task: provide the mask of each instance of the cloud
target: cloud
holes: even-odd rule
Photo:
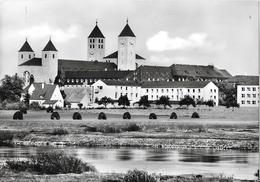
[[[209,36],[205,33],[194,33],[189,35],[188,38],[177,37],[171,38],[168,33],[169,32],[164,31],[160,31],[152,37],[149,38],[146,43],[148,50],[154,51],[158,51],[158,52],[162,51],[171,50],[182,50],[186,49],[197,48],[205,46],[207,44],[208,44],[207,40],[207,36]]]
[[[30,39],[38,40],[41,39],[51,36],[57,42],[65,42],[69,40],[78,36],[79,34],[79,27],[75,25],[72,25],[66,29],[56,28],[52,27],[48,24],[40,24],[42,25],[38,25],[32,26],[26,29],[21,30],[17,33],[23,37],[30,37]]]

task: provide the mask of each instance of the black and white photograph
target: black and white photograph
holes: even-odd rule
[[[0,0],[0,182],[253,182],[260,181],[259,169],[260,150],[259,111],[260,0],[30,0]]]

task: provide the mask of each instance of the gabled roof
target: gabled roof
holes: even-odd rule
[[[31,47],[27,41],[27,39],[25,42],[18,52],[34,52]]]
[[[17,66],[42,66],[42,58],[33,58],[29,60],[24,62],[25,63],[23,63]]]
[[[233,76],[228,72],[228,71],[224,69],[221,69],[219,70],[225,78],[226,76],[228,78]]]
[[[123,29],[119,35],[119,37],[136,37],[128,24],[128,22],[125,27]]]
[[[211,83],[208,81],[173,81],[175,82],[169,81],[170,82],[163,81],[165,82],[159,81],[155,81],[157,82],[143,82],[142,84],[142,88],[204,88],[207,84]]]
[[[35,89],[32,93],[31,97],[30,95],[30,100],[48,100],[46,101],[50,100],[57,85],[52,84],[38,83],[33,83],[33,85]]]
[[[88,37],[89,38],[105,38],[98,26],[96,25]]]
[[[251,76],[241,75],[238,75],[234,76],[224,81],[231,83],[235,83],[239,85],[259,85],[259,76]]]
[[[118,59],[118,51],[116,51],[111,54],[103,58],[106,59]],[[141,59],[145,60],[146,59],[140,56],[141,55],[136,54],[135,58],[137,59]]]
[[[86,95],[87,93],[88,95],[88,91],[87,88],[81,87],[83,88],[79,87],[72,87],[70,88],[66,87],[65,86],[64,91],[66,95],[66,96],[65,100],[71,103],[71,102],[74,103],[80,103],[82,100]]]
[[[101,80],[107,85],[109,85],[122,86],[120,85],[125,86],[139,86],[141,85],[137,82],[133,81],[119,80]]]
[[[202,65],[194,65],[178,64],[174,64],[170,66],[172,69],[173,76],[180,76],[197,77],[215,78],[228,78],[220,70],[215,67],[210,65],[206,66]]]
[[[59,59],[58,62],[58,70],[69,71],[105,71],[105,70],[109,71],[113,71],[117,69],[117,65],[114,63],[103,62],[93,61],[77,60]]]
[[[52,39],[50,39],[43,50],[41,51],[57,51],[57,50],[53,44],[51,40]]]

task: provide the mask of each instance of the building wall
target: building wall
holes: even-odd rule
[[[135,70],[136,68],[136,63],[135,65],[136,58],[135,60],[136,48],[136,38],[134,37],[118,37],[118,61],[117,66],[118,64],[118,70]]]
[[[237,102],[240,106],[241,107],[258,107],[259,103],[259,86],[257,85],[238,85],[237,88]]]
[[[18,65],[19,65],[35,57],[35,53],[33,52],[18,52]]]
[[[29,80],[31,73],[34,77],[34,81],[37,82],[44,82],[46,75],[43,71],[42,66],[18,66],[18,75],[23,78],[25,79],[25,85],[26,87],[29,83]]]
[[[45,75],[44,78],[43,77],[45,83],[53,83],[58,72],[58,52],[56,51],[43,51],[42,54],[42,71],[44,74]]]
[[[64,100],[62,96],[60,91],[59,86],[56,86],[56,87],[50,99],[51,100],[57,100],[59,101],[55,104],[59,107],[63,107],[64,105]]]
[[[215,102],[216,106],[218,106],[219,98],[219,90],[218,88],[214,83],[210,82],[209,84],[204,87],[203,92],[203,99],[204,101],[213,100]]]
[[[87,60],[90,61],[97,61],[102,62],[104,61],[103,58],[105,55],[105,38],[95,38],[91,37],[93,38],[88,38],[88,56]]]

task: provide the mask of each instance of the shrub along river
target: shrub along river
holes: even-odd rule
[[[198,174],[221,173],[226,176],[233,176],[234,178],[245,179],[255,179],[254,174],[257,170],[258,157],[258,153],[254,152],[236,151],[229,150],[223,151],[182,149],[182,150],[147,149],[125,148],[94,148],[72,147],[61,147],[57,148],[43,147],[18,147],[2,146],[0,149],[0,161],[16,158],[25,158],[29,155],[34,155],[37,153],[41,153],[45,151],[53,150],[64,151],[66,154],[78,157],[84,161],[90,163],[96,167],[99,172],[113,172],[120,173],[135,168],[145,170],[151,173],[174,175],[187,174]]]

